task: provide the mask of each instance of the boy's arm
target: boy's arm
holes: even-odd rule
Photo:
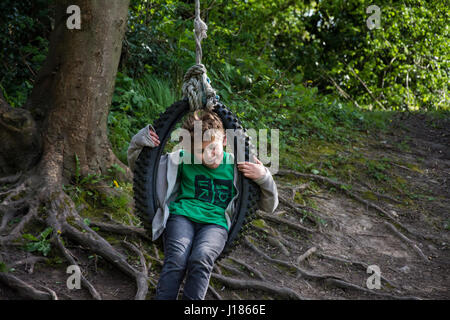
[[[277,187],[275,182],[268,168],[264,167],[266,173],[260,178],[253,180],[256,184],[258,184],[261,190],[261,197],[258,204],[260,209],[266,212],[271,213],[275,211],[279,204]]]
[[[275,182],[268,168],[265,167],[261,162],[261,161],[254,157],[255,163],[248,162],[238,163],[238,169],[248,178],[253,180],[257,184],[258,184],[261,190],[261,197],[258,203],[260,209],[269,213],[273,213],[277,207],[279,202],[278,197],[277,187]]]
[[[128,164],[131,170],[134,171],[134,165],[143,147],[154,147],[159,145],[159,140],[155,140],[156,133],[153,127],[150,123],[149,125],[139,131],[135,136],[133,136],[130,142],[129,147],[127,151],[127,156]],[[152,134],[150,130],[154,130]]]

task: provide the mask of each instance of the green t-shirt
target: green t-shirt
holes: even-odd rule
[[[178,168],[178,175],[181,175],[181,180],[179,192],[175,200],[169,204],[169,210],[171,214],[176,214],[183,215],[195,222],[216,224],[222,226],[228,230],[227,222],[225,216],[225,210],[236,192],[233,182],[234,176],[234,163],[225,164],[228,154],[224,151],[224,156],[221,164],[216,169],[211,169],[201,164],[194,164],[194,155],[187,153],[186,155],[191,157],[191,164],[181,163]],[[184,151],[180,150],[180,156],[183,156]]]

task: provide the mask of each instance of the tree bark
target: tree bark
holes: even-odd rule
[[[49,54],[37,77],[32,93],[24,108],[13,109],[6,105],[4,99],[0,96],[0,136],[6,135],[5,123],[1,122],[5,115],[16,114],[16,118],[22,119],[22,126],[27,120],[26,132],[20,127],[21,136],[34,138],[23,139],[22,143],[16,143],[17,138],[7,137],[9,149],[2,147],[2,152],[15,150],[14,155],[23,154],[27,161],[14,165],[13,157],[5,158],[2,153],[0,164],[4,165],[3,175],[29,169],[34,164],[37,170],[52,184],[60,184],[69,181],[75,170],[75,154],[79,158],[82,176],[91,173],[106,174],[108,168],[115,163],[125,169],[126,174],[123,178],[129,181],[131,173],[127,166],[121,163],[113,153],[107,135],[107,119],[114,89],[114,84],[120,56],[123,37],[126,29],[129,0],[60,0],[55,7],[55,26],[50,38]],[[81,29],[67,29],[66,22],[70,15],[65,12],[70,5],[78,5],[81,11]],[[29,155],[30,145],[33,152]]]
[[[107,118],[112,98],[123,38],[126,29],[129,0],[59,0],[55,7],[55,26],[52,32],[48,57],[38,75],[30,98],[23,108],[11,108],[0,94],[0,138],[4,138],[0,144],[0,162],[2,166],[0,185],[4,191],[0,192],[0,212],[1,216],[0,237],[0,251],[21,235],[27,225],[35,221],[46,224],[51,230],[51,240],[71,265],[78,265],[74,255],[65,245],[61,237],[66,237],[99,254],[126,274],[136,280],[137,290],[136,299],[145,299],[148,291],[147,267],[140,271],[128,263],[124,255],[83,222],[78,209],[73,201],[63,190],[63,184],[68,184],[76,171],[75,154],[79,160],[79,170],[82,177],[90,173],[105,174],[114,163],[122,167],[127,171],[123,179],[132,178],[129,168],[120,162],[113,153],[107,135]],[[70,5],[78,5],[81,10],[81,29],[68,30],[65,23],[70,15],[65,12]],[[24,288],[21,292],[39,297],[54,297],[54,292],[49,294],[38,291],[30,285],[4,278],[3,282],[16,289]],[[83,274],[80,281],[89,291],[94,299],[102,299],[101,295]],[[100,192],[110,193],[111,188],[97,185]],[[20,223],[10,224],[13,218],[20,218]],[[144,255],[136,248],[142,262]],[[3,151],[11,152],[5,155]]]
[[[20,109],[14,109],[7,104],[0,89],[0,176],[11,174],[21,171],[27,170],[33,166],[40,157],[41,149],[41,142],[39,132],[36,123],[28,110]]]

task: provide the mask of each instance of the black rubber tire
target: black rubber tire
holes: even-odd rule
[[[161,142],[159,146],[155,148],[144,147],[135,163],[133,186],[135,205],[135,210],[137,215],[143,223],[145,229],[151,231],[151,224],[158,207],[159,207],[156,196],[156,180],[159,162],[165,145],[170,138],[172,132],[177,124],[189,111],[189,106],[188,101],[184,99],[173,104],[156,120],[153,126]],[[244,233],[248,228],[248,223],[254,219],[260,194],[260,188],[252,181],[239,172],[238,175],[238,184],[240,197],[237,198],[236,211],[233,216],[227,242],[219,258],[221,259],[228,255],[240,242]],[[221,119],[225,129],[242,129],[234,140],[235,147],[238,139],[245,139],[245,157],[246,162],[254,152],[254,147],[250,141],[238,118],[222,103],[218,103],[215,107],[214,110]]]

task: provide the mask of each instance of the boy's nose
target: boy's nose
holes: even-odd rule
[[[215,156],[215,151],[213,150],[208,150],[207,152],[207,156],[209,159],[213,159]]]

